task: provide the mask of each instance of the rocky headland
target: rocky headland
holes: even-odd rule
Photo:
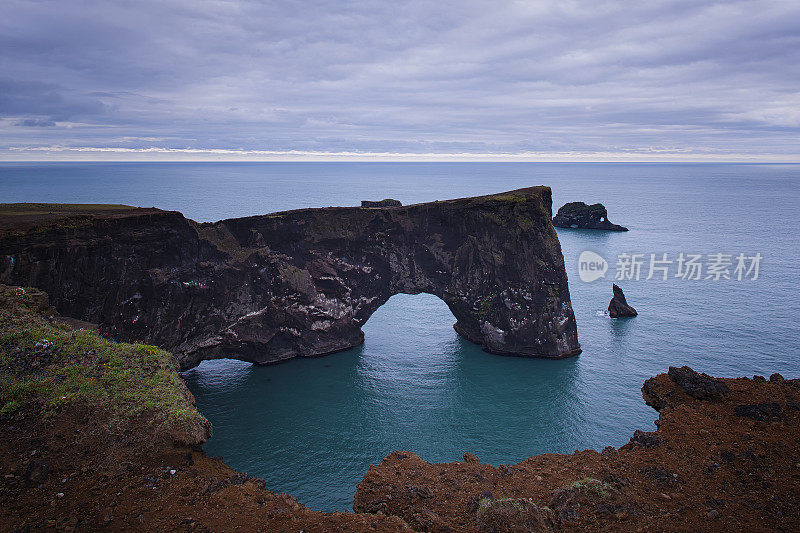
[[[229,357],[264,365],[299,356],[316,356],[354,347],[363,341],[362,324],[394,294],[426,292],[440,297],[455,315],[457,332],[492,353],[560,359],[580,352],[561,248],[551,221],[551,190],[547,187],[533,187],[500,194],[404,206],[306,209],[200,224],[176,212],[116,206],[69,206],[50,204],[0,204],[0,283],[37,287],[48,292],[55,308],[64,315],[96,324],[109,339],[152,343],[174,352],[183,371],[208,358]]]
[[[627,227],[611,223],[608,219],[607,209],[600,203],[588,205],[583,202],[571,202],[561,206],[553,220],[554,227],[578,229],[591,229],[611,231],[628,231]]]
[[[534,456],[514,465],[484,465],[474,454],[464,453],[463,462],[429,464],[411,452],[391,452],[378,466],[370,466],[356,492],[353,513],[323,513],[309,510],[288,495],[271,493],[261,480],[233,470],[219,459],[207,457],[200,446],[210,435],[210,425],[194,408],[192,397],[177,375],[178,362],[167,352],[150,345],[113,343],[70,319],[59,316],[42,292],[32,288],[0,286],[0,515],[0,531],[243,531],[308,532],[491,531],[794,531],[800,518],[800,381],[779,376],[719,380],[683,366],[647,380],[641,390],[645,401],[659,412],[655,431],[635,431],[629,443],[621,447]]]

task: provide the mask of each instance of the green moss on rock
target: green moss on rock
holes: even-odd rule
[[[47,304],[47,295],[37,289],[0,286],[0,415],[10,415],[29,402],[37,405],[46,418],[64,405],[77,403],[108,412],[118,422],[144,415],[171,434],[176,440],[190,444],[202,442],[210,436],[210,424],[194,407],[193,398],[177,373],[178,365],[171,353],[149,345],[112,342],[87,329],[75,329],[66,321],[62,320]]]

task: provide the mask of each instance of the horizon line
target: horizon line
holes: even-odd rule
[[[40,146],[36,147],[14,147],[0,148],[0,162],[202,162],[206,161],[227,162],[449,162],[562,162],[612,163],[617,162],[645,163],[649,162],[660,163],[762,163],[791,164],[800,163],[800,154],[793,155],[769,153],[754,154],[722,153],[718,151],[656,148],[617,151],[487,152],[375,152],[345,151],[333,152],[317,150],[264,150],[173,148],[150,147],[146,148]]]

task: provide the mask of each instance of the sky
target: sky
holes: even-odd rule
[[[294,160],[769,161],[800,162],[800,0],[725,1],[679,0],[610,1],[596,0],[513,1],[385,0],[264,1],[180,0],[4,0],[0,26],[0,160]]]

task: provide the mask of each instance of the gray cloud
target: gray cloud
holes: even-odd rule
[[[800,116],[800,3],[780,0],[708,2],[693,0],[634,2],[567,0],[534,2],[426,1],[274,1],[270,2],[169,0],[100,2],[87,0],[29,1],[9,0],[0,26],[0,94],[0,151],[34,146],[299,151],[438,152],[648,152],[673,149],[676,153],[797,155]]]
[[[26,119],[13,123],[14,126],[29,127],[55,127],[56,123],[52,120],[34,119]]]

